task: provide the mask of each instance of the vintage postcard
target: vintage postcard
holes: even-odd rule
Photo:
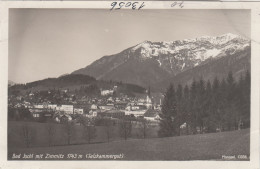
[[[68,168],[156,168],[160,167],[169,168],[236,168],[259,168],[259,76],[260,32],[260,2],[229,2],[153,1],[95,1],[91,2],[1,2],[1,45],[1,139],[1,168],[53,168],[57,166]]]

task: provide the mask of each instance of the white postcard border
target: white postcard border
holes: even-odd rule
[[[138,168],[148,168],[152,169],[163,168],[208,168],[212,169],[217,168],[250,168],[254,169],[259,168],[259,98],[260,74],[259,70],[260,58],[260,2],[196,2],[192,1],[184,2],[184,8],[175,7],[174,9],[171,5],[174,1],[145,1],[145,8],[140,10],[151,9],[170,9],[174,10],[197,9],[251,9],[251,37],[252,41],[251,70],[251,75],[252,79],[251,84],[251,108],[250,151],[250,161],[7,161],[7,95],[8,73],[8,9],[11,8],[80,8],[103,9],[109,10],[110,4],[114,1],[81,1],[77,2],[61,1],[50,2],[46,1],[35,2],[23,1],[18,1],[16,2],[0,2],[0,81],[0,110],[1,114],[0,123],[0,137],[2,141],[0,143],[0,168],[6,169],[13,168],[27,169],[32,168],[56,168],[60,167],[64,168],[73,168],[77,169],[86,168],[127,168],[131,169]],[[139,12],[136,10],[132,12]]]

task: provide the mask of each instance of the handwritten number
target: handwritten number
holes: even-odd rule
[[[127,7],[131,6],[131,2],[127,2],[125,6],[126,7]]]
[[[132,5],[132,9],[135,10],[136,8],[136,3],[137,3],[139,2],[134,2]]]
[[[116,10],[124,8],[132,8],[132,10],[136,10],[138,7],[138,10],[143,9],[141,8],[145,7],[145,2],[142,2],[142,4],[139,2],[132,2],[134,3],[130,2],[118,2],[120,3],[116,2],[112,2],[111,4],[112,8],[109,10]],[[119,8],[116,8],[117,7]]]
[[[177,3],[178,2],[174,2],[171,6],[172,7],[174,7]]]
[[[171,7],[174,7],[179,4],[179,7],[182,8],[184,7],[183,3],[184,5],[184,1],[178,2],[175,1],[175,2],[171,4]]]
[[[117,9],[121,9],[124,5],[125,3],[124,2],[120,2],[119,4],[119,8],[115,8]]]
[[[138,9],[139,10],[145,6],[144,3],[144,1]]]
[[[113,7],[109,10],[113,10],[117,3],[118,2],[112,2],[111,6]]]
[[[181,1],[179,5],[182,9],[184,7],[183,3],[185,2],[183,1]]]

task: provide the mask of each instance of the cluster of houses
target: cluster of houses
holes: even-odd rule
[[[73,105],[67,105],[47,104],[49,103],[41,104],[36,104],[32,106],[28,107],[34,118],[39,118],[43,116],[50,117],[54,117],[57,122],[61,122],[64,117],[68,120],[72,120],[72,117],[76,115],[81,115],[92,118],[97,117],[103,117],[120,118],[126,116],[143,117],[149,120],[154,121],[159,121],[160,105],[153,105],[152,100],[148,95],[146,98],[142,98],[134,101],[126,102],[116,102],[111,98],[107,98],[111,101],[104,104],[94,103],[84,112],[84,108]]]
[[[142,117],[146,118],[145,114],[146,115],[148,110],[152,110],[158,113],[155,113],[152,119],[151,114],[149,114],[149,120],[158,120],[158,116],[161,109],[161,108],[158,104],[157,106],[153,105],[151,98],[148,96],[147,95],[146,99],[139,99],[136,101],[125,102],[113,103],[103,105],[93,104],[91,105],[89,113],[87,115],[88,117],[107,116],[115,118],[117,118],[128,115],[129,116]]]
[[[44,110],[58,112],[64,112],[66,114],[83,114],[84,112],[83,108],[76,108],[72,105],[65,105],[49,104],[39,104],[37,105],[32,106],[34,107],[29,108],[30,112],[40,112]]]
[[[75,107],[72,105],[62,105],[52,104],[48,104],[44,103],[46,104],[38,104],[28,107],[32,115],[36,120],[42,118],[53,118],[58,122],[60,122],[65,119],[70,121],[71,119],[72,121],[72,115],[79,114],[83,115],[84,113],[84,112],[83,108],[79,108]]]
[[[54,118],[57,122],[61,122],[63,118],[64,119],[71,120],[77,115],[81,115],[86,116],[91,118],[96,117],[105,117],[120,118],[124,116],[144,117],[145,118],[152,121],[159,121],[159,114],[161,110],[161,104],[155,104],[153,99],[149,95],[137,98],[131,98],[126,95],[122,95],[115,97],[114,94],[117,90],[117,86],[114,86],[113,89],[101,89],[100,91],[101,97],[97,98],[93,98],[85,96],[75,99],[72,101],[65,102],[62,104],[54,104],[50,100],[46,99],[42,100],[37,100],[42,104],[34,103],[31,101],[34,96],[33,93],[29,93],[28,96],[18,96],[15,98],[10,97],[9,102],[10,106],[16,108],[23,107],[28,108],[34,118],[37,119],[44,117],[45,118]],[[76,95],[67,95],[71,98]],[[62,93],[69,93],[66,90]]]

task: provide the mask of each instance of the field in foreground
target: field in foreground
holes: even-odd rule
[[[82,155],[82,160],[94,160],[99,158],[92,159],[88,157],[103,157],[98,160],[105,160],[110,158],[112,156],[96,156],[99,155],[121,155],[119,160],[223,160],[221,156],[228,156],[234,160],[249,160],[250,150],[250,129],[245,129],[243,130],[208,134],[190,135],[186,136],[162,138],[138,139],[130,139],[126,141],[115,141],[107,143],[102,143],[78,145],[49,147],[27,148],[9,148],[8,159],[12,160],[13,153],[17,155],[21,154],[21,159],[24,154],[33,154],[33,158],[28,160],[35,160],[35,156],[42,153],[44,158],[47,154],[63,154],[64,158],[57,158],[46,159],[42,158],[42,160],[67,160],[67,154],[73,154]],[[246,158],[247,159],[239,159],[239,157]],[[85,158],[87,154],[88,158]],[[69,160],[73,160],[71,157]],[[76,160],[80,160],[77,157]]]

